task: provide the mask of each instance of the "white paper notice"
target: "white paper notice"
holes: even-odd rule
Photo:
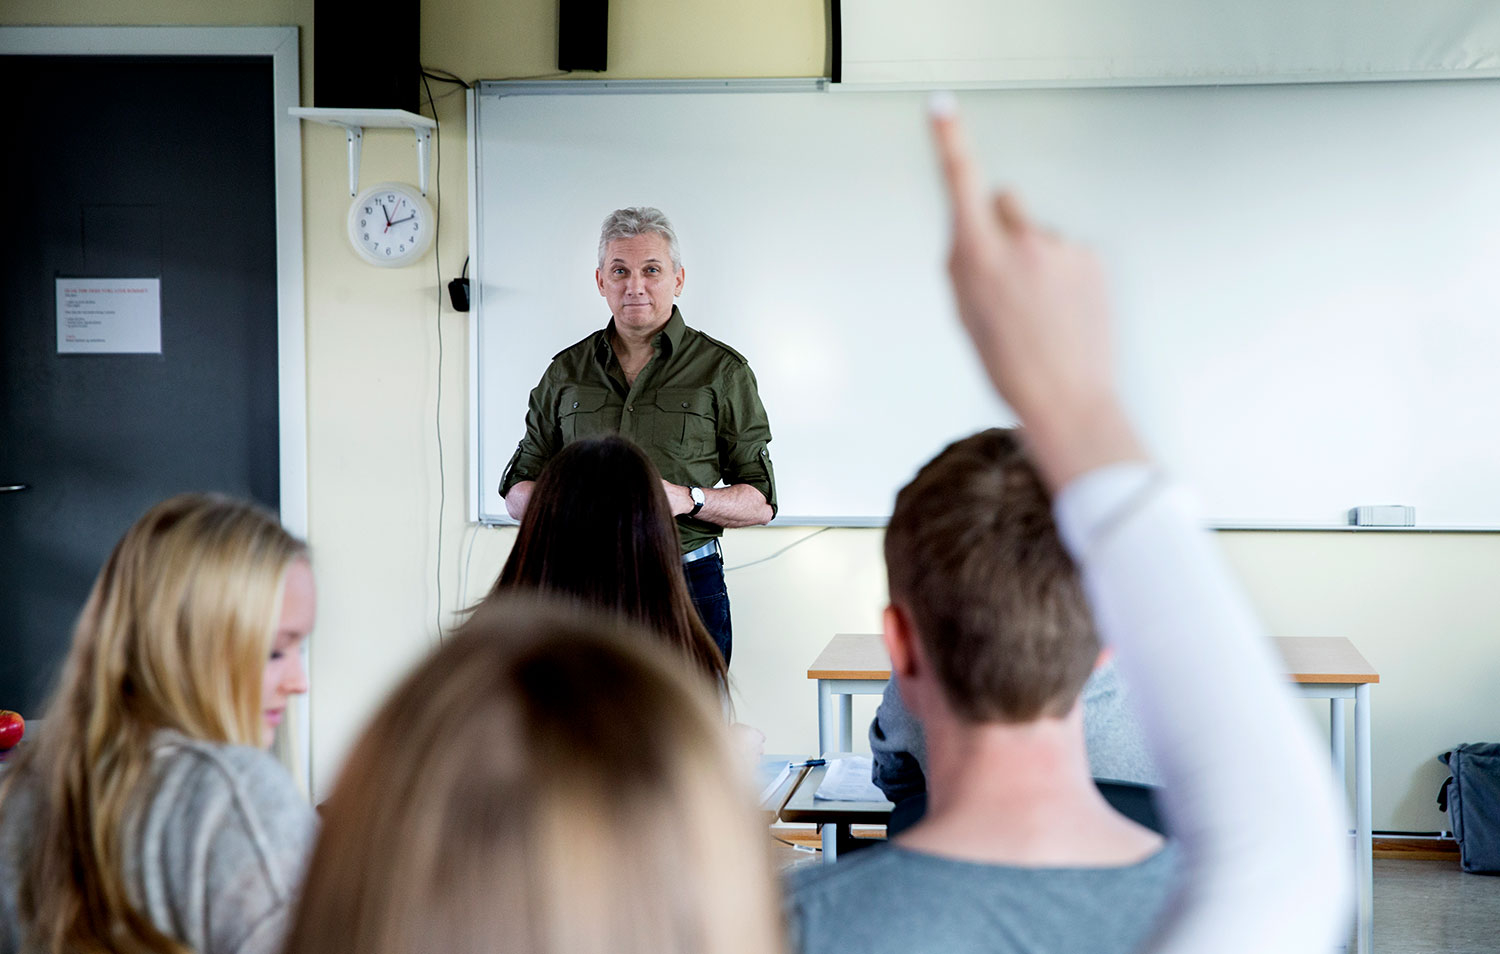
[[[57,353],[62,354],[161,353],[160,278],[123,279],[119,278],[58,278],[56,284]]]

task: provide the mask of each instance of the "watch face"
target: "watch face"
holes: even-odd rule
[[[378,265],[404,265],[415,261],[425,253],[432,240],[433,221],[430,206],[414,190],[392,183],[387,183],[362,192],[355,200],[350,212],[348,223],[350,241],[364,259]]]

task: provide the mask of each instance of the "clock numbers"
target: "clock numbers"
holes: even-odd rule
[[[410,264],[430,248],[432,238],[425,224],[434,211],[413,188],[400,183],[384,183],[373,187],[353,200],[346,220],[348,237],[354,249],[370,264],[396,266]]]

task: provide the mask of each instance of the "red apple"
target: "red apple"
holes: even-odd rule
[[[6,710],[0,710],[0,751],[6,751],[17,745],[21,740],[24,733],[25,723],[21,715],[17,712]]]

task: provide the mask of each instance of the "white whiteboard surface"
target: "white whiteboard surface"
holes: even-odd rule
[[[991,90],[959,94],[960,107],[993,182],[1018,188],[1036,217],[1094,245],[1113,277],[1121,387],[1154,452],[1198,491],[1210,521],[1221,526],[1333,526],[1356,504],[1411,504],[1421,527],[1500,527],[1500,381],[1494,371],[1500,339],[1500,80],[1332,85]],[[593,283],[598,225],[614,207],[655,204],[671,217],[680,235],[687,278],[680,304],[687,321],[748,356],[770,414],[782,523],[880,523],[913,469],[954,438],[1011,419],[989,390],[957,327],[945,271],[947,223],[919,93],[723,92],[731,83],[702,84],[696,92],[651,92],[617,84],[485,84],[476,98],[473,134],[475,516],[491,521],[505,518],[497,484],[522,432],[527,396],[554,353],[607,323],[608,310]]]
[[[1319,81],[1343,79],[1408,79],[1494,75],[1500,64],[1500,5],[1461,0],[1254,0],[926,0],[915,17],[909,0],[842,0],[841,77],[844,84],[1061,85]]]

